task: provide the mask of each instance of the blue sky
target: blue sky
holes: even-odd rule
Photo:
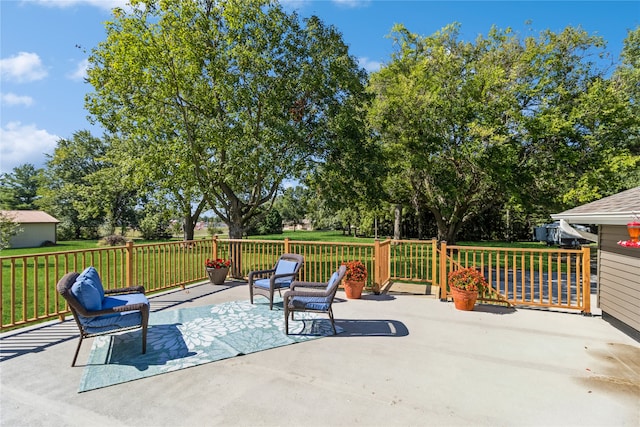
[[[9,172],[16,166],[27,163],[43,168],[46,158],[45,154],[52,154],[58,139],[71,137],[75,131],[88,129],[96,136],[102,136],[101,128],[90,125],[84,105],[84,95],[93,88],[84,81],[87,53],[105,38],[104,22],[110,19],[110,8],[126,4],[125,0],[0,0],[0,92],[1,96],[0,123],[0,172]],[[607,49],[617,62],[627,30],[640,26],[640,1],[474,1],[308,0],[288,0],[281,3],[289,10],[295,10],[303,17],[318,15],[325,23],[334,25],[339,29],[353,56],[357,57],[364,68],[374,71],[387,61],[393,51],[392,41],[387,37],[394,23],[402,23],[412,32],[428,36],[451,22],[460,22],[463,39],[472,40],[479,34],[486,35],[492,25],[502,28],[511,27],[522,35],[536,35],[544,29],[560,31],[568,25],[580,26],[591,34],[600,35],[607,41]]]

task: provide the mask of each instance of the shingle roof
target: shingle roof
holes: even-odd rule
[[[59,223],[60,221],[43,211],[29,210],[2,210],[0,213],[3,215],[13,219],[15,222],[23,224],[28,223]]]
[[[564,219],[571,223],[586,224],[601,224],[624,225],[634,219],[640,218],[640,186],[639,186],[599,200],[579,206],[557,214],[551,215],[554,220]]]

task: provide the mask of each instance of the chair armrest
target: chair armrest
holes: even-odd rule
[[[258,276],[266,274],[275,272],[275,269],[267,269],[265,270],[261,270],[251,271],[248,276],[248,280],[251,282],[253,280],[254,276]]]
[[[137,310],[142,311],[149,310],[149,304],[143,303],[136,303],[138,304],[133,304],[113,307],[111,310],[114,312],[120,312],[133,311]]]
[[[287,305],[289,299],[296,296],[311,297],[327,297],[332,293],[329,291],[320,291],[316,290],[314,291],[310,290],[306,291],[296,290],[290,290],[284,293],[283,299]]]
[[[144,286],[135,286],[131,287],[123,288],[109,289],[105,289],[104,291],[105,295],[123,294],[136,293],[140,293],[145,294],[145,290]]]
[[[297,287],[310,288],[326,288],[327,284],[328,283],[317,282],[295,281],[291,284],[290,289],[293,290]]]
[[[123,312],[132,311],[139,311],[144,312],[149,310],[149,305],[145,303],[136,303],[138,304],[133,304],[118,306],[109,309],[105,309],[93,311],[89,311],[80,306],[77,310],[80,315],[84,317],[94,317],[101,316],[107,314],[119,313]]]

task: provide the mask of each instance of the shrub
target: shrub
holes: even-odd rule
[[[170,222],[166,219],[162,213],[148,214],[139,222],[140,229],[143,239],[148,240],[160,240],[169,238],[173,235],[169,232]]]
[[[481,272],[480,272],[474,268],[469,267],[456,270],[449,273],[448,279],[450,287],[454,287],[462,290],[483,292],[483,289],[488,286],[488,284]]]
[[[263,220],[258,226],[259,235],[278,234],[282,234],[283,230],[282,222],[282,218],[280,214],[277,209],[271,209],[266,215]]]
[[[0,214],[0,249],[8,248],[10,245],[10,239],[14,236],[18,234],[23,231],[22,227],[18,223],[14,222],[14,219],[7,215]]]
[[[109,235],[111,236],[107,236],[100,240],[98,244],[102,246],[122,246],[126,244],[128,240],[123,236],[121,235]]]
[[[342,264],[346,266],[345,280],[358,282],[361,281],[366,280],[367,276],[367,271],[365,266],[359,259],[354,261],[349,261]]]

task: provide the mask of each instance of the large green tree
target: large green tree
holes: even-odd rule
[[[522,41],[522,52],[518,58],[514,90],[517,95],[516,109],[510,120],[510,131],[514,147],[519,159],[511,189],[529,210],[542,205],[548,213],[556,212],[615,193],[625,188],[624,178],[637,162],[629,155],[633,133],[637,133],[637,115],[630,109],[629,98],[621,87],[608,78],[608,70],[597,60],[608,56],[605,50],[606,44],[600,37],[592,36],[579,28],[568,27],[560,32],[544,31],[537,38],[529,37]]]
[[[91,53],[88,79],[95,90],[87,96],[86,108],[109,132],[158,155],[157,161],[148,167],[164,170],[170,161],[183,177],[192,176],[211,208],[229,227],[230,237],[237,238],[262,205],[273,201],[284,178],[296,178],[325,158],[344,127],[335,119],[349,117],[343,110],[357,107],[366,76],[348,50],[336,28],[326,26],[315,16],[300,22],[296,14],[288,14],[275,2],[263,0],[179,0],[173,1],[132,1],[131,11],[116,10],[112,21],[107,24],[107,38]]]
[[[132,224],[138,195],[129,178],[131,172],[115,164],[109,158],[109,150],[111,143],[108,138],[93,137],[89,131],[83,130],[74,133],[71,139],[60,139],[45,169],[43,183],[40,192],[42,199],[38,202],[61,221],[61,231],[69,234],[68,238],[97,237],[99,227],[104,226],[107,234],[113,234],[117,226],[124,227]]]
[[[169,213],[181,215],[182,220],[180,228],[183,234],[184,240],[193,240],[196,224],[207,203],[197,184],[195,174],[182,162],[177,162],[175,156],[162,145],[151,149],[146,145],[140,143],[134,139],[118,138],[112,145],[110,151],[110,158],[123,169],[129,171],[128,179],[132,182],[135,187],[146,193],[145,198],[152,206],[144,206],[143,214],[155,217],[159,214],[164,217]],[[163,205],[165,206],[159,213],[158,208]],[[152,218],[147,218],[145,222],[149,222]]]
[[[503,115],[510,101],[505,73],[499,66],[510,53],[511,38],[505,33],[492,31],[487,39],[479,37],[475,43],[459,41],[458,25],[451,25],[430,37],[419,37],[400,25],[394,28],[393,35],[398,48],[390,63],[372,77],[370,88],[376,96],[371,112],[372,121],[384,140],[388,160],[392,174],[389,178],[391,202],[402,201],[417,210],[427,209],[434,215],[438,229],[438,239],[454,242],[458,232],[464,223],[487,206],[485,200],[493,198],[500,190],[500,180],[505,166],[496,163],[496,154],[501,160],[505,133]]]
[[[36,202],[38,198],[37,193],[39,185],[39,175],[40,171],[31,164],[24,164],[13,168],[12,172],[0,175],[0,208],[8,210],[33,210],[38,209]]]
[[[401,25],[395,26],[393,34],[397,49],[390,62],[371,78],[370,90],[377,96],[369,115],[383,140],[390,171],[389,201],[412,206],[421,218],[420,209],[427,209],[437,222],[439,240],[454,241],[464,224],[481,215],[485,210],[508,205],[533,212],[562,210],[594,197],[594,185],[611,190],[610,178],[622,169],[633,167],[628,161],[629,138],[624,133],[634,121],[627,107],[628,103],[606,78],[606,70],[596,64],[592,55],[604,55],[604,41],[580,29],[569,27],[558,33],[548,31],[522,39],[508,30],[491,29],[487,36],[480,36],[472,42],[460,41],[458,24],[453,24],[430,36],[424,37],[411,33]]]
[[[293,225],[295,231],[296,227],[303,224],[303,220],[307,218],[308,212],[308,205],[309,193],[308,189],[302,186],[296,186],[284,189],[281,196],[276,199],[275,206],[282,218],[284,222]]]

